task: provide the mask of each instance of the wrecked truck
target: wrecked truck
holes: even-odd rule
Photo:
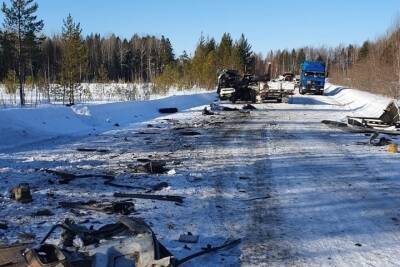
[[[256,103],[260,103],[265,100],[272,98],[276,99],[276,96],[270,92],[268,86],[268,82],[270,79],[270,71],[271,67],[269,66],[268,74],[259,76],[255,75],[246,74],[242,77],[237,70],[228,70],[226,69],[220,72],[218,79],[217,92],[219,96],[220,100],[228,100],[234,103],[240,101]]]

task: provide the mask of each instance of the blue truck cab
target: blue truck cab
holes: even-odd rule
[[[324,88],[325,84],[326,68],[324,63],[320,62],[309,61],[305,61],[301,66],[301,71],[299,89],[300,94],[304,94],[309,93],[322,95]]]

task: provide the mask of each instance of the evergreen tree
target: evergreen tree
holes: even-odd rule
[[[81,37],[81,31],[80,24],[74,22],[72,17],[70,14],[64,22],[62,33],[63,48],[62,77],[63,84],[69,89],[68,94],[69,100],[69,104],[74,105],[74,97],[75,89],[82,80],[82,72],[85,68],[86,60],[86,50]]]
[[[242,33],[240,38],[237,42],[236,45],[239,55],[240,59],[241,71],[245,73],[251,71],[251,67],[253,59],[252,56],[252,48],[248,41],[245,37],[243,33]]]
[[[369,50],[370,44],[368,41],[365,41],[359,51],[358,56],[358,60],[361,61],[367,58],[369,54]]]
[[[302,50],[301,48],[297,54],[297,65],[299,66],[304,63],[305,60],[306,62],[306,55],[304,50],[302,47]]]
[[[160,47],[161,68],[161,72],[164,68],[164,67],[174,62],[175,54],[174,56],[173,49],[171,43],[169,39],[162,36],[160,41],[161,49]]]
[[[229,33],[224,33],[221,39],[219,46],[217,50],[218,61],[219,65],[219,69],[230,68],[231,68],[231,55],[233,47],[233,41]]]
[[[19,82],[20,104],[25,106],[24,88],[25,72],[30,50],[37,44],[36,40],[36,36],[42,29],[44,25],[42,20],[38,20],[35,14],[39,6],[31,0],[11,0],[11,6],[9,7],[3,2],[2,11],[4,14],[4,21],[3,25],[6,31],[12,35],[17,53],[17,62],[18,68],[17,74]]]

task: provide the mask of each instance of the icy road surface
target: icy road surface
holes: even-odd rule
[[[334,89],[329,96],[295,96],[286,104],[256,104],[257,110],[246,113],[235,111],[209,116],[202,115],[201,107],[151,121],[139,128],[125,128],[61,145],[50,143],[0,154],[0,188],[3,196],[0,200],[0,218],[8,224],[8,230],[0,230],[0,237],[3,243],[21,241],[21,233],[33,233],[39,241],[54,223],[68,217],[96,228],[118,217],[93,211],[74,211],[58,207],[58,201],[94,200],[114,200],[112,194],[117,191],[145,193],[141,190],[115,188],[104,184],[101,178],[77,179],[65,185],[57,185],[57,178],[39,170],[45,167],[78,174],[110,174],[115,176],[115,183],[132,186],[147,187],[165,181],[170,185],[155,194],[185,196],[184,204],[136,199],[134,216],[143,218],[152,226],[159,239],[178,259],[195,252],[207,244],[219,245],[228,239],[243,238],[239,247],[200,257],[189,262],[184,266],[400,266],[400,232],[400,156],[387,153],[385,147],[376,147],[362,144],[368,140],[368,136],[340,131],[319,123],[324,119],[339,120],[350,114],[359,113],[366,108],[364,102],[357,106],[349,97],[339,96]],[[170,175],[138,174],[132,172],[132,165],[137,165],[139,158],[163,159],[168,161],[168,168],[174,170]],[[20,182],[29,182],[34,189],[32,204],[18,204],[9,199],[7,190]],[[177,241],[179,234],[189,232],[200,235],[199,243],[186,245]],[[32,217],[31,213],[42,208],[48,208],[55,214],[48,217]],[[109,148],[109,152],[78,152],[76,148]],[[188,137],[181,133],[189,130],[200,134]],[[369,99],[373,106],[379,100]]]

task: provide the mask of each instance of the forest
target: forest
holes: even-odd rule
[[[219,42],[214,38],[201,35],[192,55],[184,52],[180,55],[175,54],[170,40],[167,36],[139,35],[134,33],[130,39],[120,37],[113,34],[105,36],[95,33],[85,36],[81,33],[83,26],[70,15],[64,19],[64,23],[60,27],[60,34],[49,36],[43,34],[44,21],[37,17],[36,13],[39,7],[33,0],[18,0],[2,4],[4,20],[0,29],[0,78],[8,94],[18,95],[22,106],[25,102],[24,88],[34,88],[51,99],[50,94],[55,93],[49,88],[55,84],[60,85],[63,102],[74,103],[78,86],[82,83],[150,83],[154,91],[162,92],[171,87],[182,88],[204,88],[211,89],[215,87],[218,72],[226,68],[239,70],[243,74],[263,74],[268,63],[272,64],[273,78],[287,71],[298,74],[300,65],[304,60],[318,60],[326,63],[330,81],[342,85],[371,91],[395,97],[399,97],[400,87],[400,23],[395,23],[381,38],[365,41],[361,46],[353,44],[334,47],[306,47],[257,53],[253,51],[250,43],[243,33],[237,41],[228,33],[224,33]]]

